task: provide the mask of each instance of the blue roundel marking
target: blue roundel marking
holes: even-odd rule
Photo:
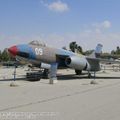
[[[36,56],[34,51],[29,45],[23,44],[22,45],[18,45],[17,47],[19,52],[24,52],[29,54],[29,59],[34,59],[32,60],[36,59]]]

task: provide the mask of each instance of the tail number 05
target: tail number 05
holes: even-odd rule
[[[35,48],[35,51],[36,55],[43,55],[43,49],[39,48]]]

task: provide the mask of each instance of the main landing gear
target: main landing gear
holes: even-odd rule
[[[82,70],[75,70],[76,75],[81,75],[82,74]],[[91,75],[90,71],[88,71],[88,78],[92,78],[92,75]],[[95,75],[95,74],[94,74]],[[94,77],[95,77],[95,76]]]
[[[76,75],[81,75],[82,74],[82,70],[75,70]]]
[[[90,72],[88,72],[88,78],[92,78],[92,76]]]
[[[94,76],[91,75],[90,71],[88,71],[88,78],[94,78],[95,80],[96,76],[96,71],[94,71]]]
[[[94,79],[89,83],[92,84],[99,84],[97,83],[95,77],[96,79],[96,71],[94,71],[94,76],[93,77]]]
[[[49,79],[49,84],[52,84],[57,83],[57,78],[56,73],[57,75],[57,70],[58,64],[56,63],[52,63],[50,69],[49,77],[50,81]]]

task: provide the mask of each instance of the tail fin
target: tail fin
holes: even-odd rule
[[[96,48],[95,49],[91,55],[89,57],[93,58],[97,58],[100,57],[101,52],[102,54],[102,49],[103,45],[101,44],[97,44]]]

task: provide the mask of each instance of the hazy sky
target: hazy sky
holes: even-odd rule
[[[33,40],[41,40],[45,42],[49,45],[57,47],[68,46],[69,42],[73,41],[77,41],[83,48],[85,50],[87,49],[91,49],[95,48],[96,44],[99,43],[103,44],[104,48],[103,50],[105,51],[109,51],[116,48],[116,46],[120,46],[120,0],[0,0],[0,49],[3,49],[12,45],[23,43],[27,43]]]

